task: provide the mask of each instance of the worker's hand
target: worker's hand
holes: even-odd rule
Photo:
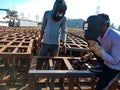
[[[66,44],[62,43],[61,48],[61,52],[60,50],[61,53],[66,55]]]
[[[38,49],[40,49],[41,45],[41,41],[42,40],[38,39],[37,46]]]
[[[39,50],[41,46],[41,42],[40,43],[39,41],[37,46]]]
[[[89,44],[90,48],[99,43],[93,40],[87,40],[88,44]]]
[[[92,40],[88,40],[88,42],[90,46],[91,47],[89,47],[91,51],[92,51],[98,56],[102,58],[103,56],[104,58],[105,53],[106,53],[104,49],[98,44],[98,42]]]

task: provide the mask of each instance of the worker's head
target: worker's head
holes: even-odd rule
[[[103,14],[99,14],[97,15],[93,15],[88,17],[86,22],[83,24],[83,28],[85,31],[85,38],[89,40],[97,40],[98,37],[103,34],[108,27],[109,27],[110,21],[108,15]]]
[[[54,21],[58,21],[61,20],[64,16],[67,9],[67,6],[64,0],[56,0],[53,7],[52,13],[52,17]]]
[[[107,29],[110,25],[110,20],[108,15],[103,13],[102,14],[98,14],[98,16],[102,16],[100,17],[104,18],[105,22],[104,21],[104,26],[100,34],[101,37],[103,37],[105,32],[106,32]]]
[[[100,16],[105,19],[105,24],[108,28],[110,25],[110,19],[108,15],[103,13],[97,15]]]

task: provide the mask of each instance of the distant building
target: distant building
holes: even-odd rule
[[[0,20],[0,26],[7,26],[8,28],[9,24],[6,22],[1,22]]]
[[[86,20],[80,19],[68,19],[67,26],[69,28],[77,28],[82,29],[83,25],[83,22]]]

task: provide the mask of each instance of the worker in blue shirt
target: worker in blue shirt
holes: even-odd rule
[[[43,18],[42,24],[40,32],[40,36],[39,43],[40,51],[38,56],[48,56],[46,55],[53,56],[57,56],[59,51],[60,39],[61,39],[62,46],[61,44],[61,46],[62,50],[61,48],[62,52],[64,52],[66,55],[66,41],[67,33],[66,35],[67,20],[65,16],[64,16],[67,9],[67,8],[66,4],[64,0],[56,0],[54,4],[53,9],[49,11],[45,11]]]

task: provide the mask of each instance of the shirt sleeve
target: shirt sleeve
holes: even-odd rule
[[[67,32],[67,21],[66,17],[64,17],[61,25],[61,38],[63,43],[66,42]]]
[[[47,24],[47,12],[49,11],[45,11],[42,22],[41,30],[43,33]]]
[[[103,58],[105,62],[112,64],[116,64],[120,63],[120,44],[117,40],[116,38],[114,41],[113,39],[113,43],[111,48],[111,52],[109,53],[106,52]]]

